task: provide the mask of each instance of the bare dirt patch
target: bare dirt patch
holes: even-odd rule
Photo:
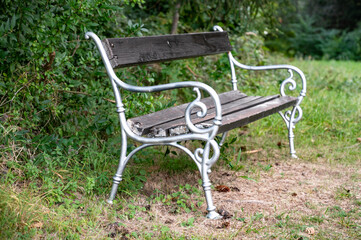
[[[189,212],[184,212],[181,206],[178,213],[172,211],[172,206],[177,204],[178,198],[162,201],[156,201],[150,197],[157,189],[163,193],[171,195],[179,190],[179,186],[189,184],[201,190],[197,183],[200,177],[197,171],[190,171],[174,174],[165,173],[153,168],[141,194],[135,204],[141,206],[149,206],[149,211],[136,213],[136,217],[123,222],[129,231],[144,232],[151,232],[153,236],[162,235],[161,230],[163,225],[167,227],[172,236],[196,237],[210,239],[248,239],[290,237],[294,235],[311,238],[315,236],[335,238],[350,237],[349,230],[337,221],[338,216],[330,214],[331,210],[336,207],[347,213],[356,209],[357,218],[352,218],[351,237],[361,233],[361,211],[360,207],[361,193],[361,170],[356,163],[351,166],[335,165],[331,166],[326,163],[312,163],[299,160],[292,160],[285,162],[273,162],[267,171],[261,170],[250,173],[248,179],[243,178],[244,172],[231,171],[221,166],[211,174],[211,179],[215,188],[212,192],[215,204],[220,211],[226,211],[228,215],[224,220],[209,220],[204,217],[206,206],[205,202],[200,206]],[[202,192],[195,193],[190,191],[185,193],[190,198],[187,202],[196,202],[203,197]],[[217,191],[217,185],[221,189],[228,187],[227,191]]]

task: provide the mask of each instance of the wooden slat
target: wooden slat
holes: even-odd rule
[[[221,126],[218,133],[222,133],[228,131],[237,127],[243,126],[247,124],[270,115],[288,107],[295,105],[298,99],[294,97],[284,96],[285,97],[280,97],[254,107],[246,109],[242,111],[229,114],[223,117]]]
[[[234,112],[237,112],[245,109],[250,108],[263,103],[279,97],[279,95],[272,96],[264,97],[255,96],[251,96],[240,99],[223,104],[222,105],[222,116],[225,116]],[[158,125],[154,126],[155,129],[162,129],[166,131],[170,129],[174,128],[178,126],[184,126],[186,125],[185,121],[184,112],[182,118],[171,121]],[[215,116],[215,108],[213,108],[208,110],[208,114],[204,118],[200,118],[195,114],[191,116],[192,122],[194,124],[199,124],[207,122],[209,120],[213,120]],[[211,121],[207,123],[212,124]]]
[[[166,109],[153,113],[130,119],[128,120],[128,124],[138,133],[142,135],[149,133],[149,130],[156,125],[162,124],[178,119],[184,119],[185,110],[189,103],[188,103]],[[229,91],[231,92],[226,92],[219,95],[220,101],[222,105],[242,98],[247,97],[247,95],[238,91]],[[200,100],[205,104],[209,110],[214,108],[215,106],[214,102],[212,98],[208,97]]]
[[[221,94],[220,97],[222,105],[222,124],[218,133],[221,133],[247,124],[277,112],[288,107],[295,105],[297,101],[297,98],[288,96],[284,97],[277,95],[264,97],[254,96],[247,96],[237,91],[233,91]],[[154,113],[143,116],[137,118],[128,120],[131,126],[135,124],[137,126],[132,129],[140,135],[147,135],[145,134],[155,135],[160,130],[168,135],[170,134],[170,130],[174,130],[178,128],[178,134],[185,133],[187,132],[184,115],[184,111],[188,104],[189,103],[167,109]],[[208,108],[208,114],[203,118],[198,118],[194,112],[191,117],[193,124],[200,124],[204,126],[211,125],[215,115],[215,110],[213,101],[209,98],[207,98],[202,100],[207,105],[211,105],[211,108]],[[233,99],[230,97],[237,97]]]
[[[105,47],[109,59],[113,67],[114,68],[130,66],[158,62],[180,59],[217,54],[231,51],[231,46],[229,41],[227,32],[208,32],[206,33],[195,33],[175,35],[150,36],[148,37],[122,38],[111,38],[103,40],[102,42]]]

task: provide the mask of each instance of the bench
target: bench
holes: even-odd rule
[[[289,144],[291,157],[296,158],[294,146],[294,136],[293,129],[295,125],[302,117],[302,110],[299,106],[306,92],[306,80],[304,74],[296,67],[289,65],[259,66],[248,66],[240,63],[232,56],[231,47],[227,32],[218,26],[214,26],[214,32],[126,38],[109,38],[102,40],[95,34],[89,31],[85,35],[86,39],[92,38],[98,48],[113,88],[116,101],[116,108],[120,118],[122,139],[120,159],[117,171],[113,179],[113,184],[108,202],[112,203],[122,176],[123,171],[130,158],[141,149],[156,145],[167,145],[181,149],[194,160],[200,172],[207,205],[207,218],[218,219],[222,217],[217,213],[211,197],[211,184],[208,174],[213,164],[218,160],[220,153],[220,147],[223,143],[229,130],[239,127],[278,112],[286,124],[288,131]],[[128,84],[117,77],[113,69],[117,68],[210,55],[223,53],[228,54],[230,64],[232,91],[219,94],[211,87],[201,82],[189,81],[150,86],[134,86]],[[120,88],[134,92],[156,92],[179,88],[193,88],[196,95],[195,100],[189,103],[130,119],[126,119],[124,106],[121,99]],[[256,71],[260,70],[283,69],[289,71],[289,77],[281,82],[279,95],[267,96],[248,96],[237,89],[237,80],[235,72],[235,67]],[[296,82],[293,73],[298,74],[301,80],[301,90],[298,97],[286,96],[285,91],[286,86],[291,91],[296,90]],[[187,140],[197,140],[204,141],[205,145],[193,151],[180,144]],[[127,141],[128,137],[143,144],[127,154]],[[215,140],[216,134],[223,134],[219,145]],[[209,97],[202,99],[201,91],[206,92]],[[291,106],[290,110],[282,111]]]

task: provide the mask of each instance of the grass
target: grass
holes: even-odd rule
[[[227,210],[231,215],[229,219],[214,221],[204,219],[206,208],[202,190],[199,184],[199,173],[188,157],[177,150],[164,148],[151,148],[142,151],[133,160],[127,168],[116,199],[112,206],[106,205],[105,200],[110,189],[110,179],[117,164],[119,135],[104,141],[97,137],[75,149],[63,147],[67,144],[56,139],[44,139],[50,151],[37,155],[8,138],[7,145],[1,146],[2,154],[0,165],[0,238],[11,239],[120,239],[235,239],[239,238],[286,239],[356,239],[361,237],[361,199],[360,184],[361,174],[358,168],[361,158],[361,143],[357,139],[361,137],[361,77],[359,73],[361,63],[353,62],[313,61],[294,60],[290,62],[304,71],[308,80],[307,96],[302,104],[305,118],[295,127],[296,150],[301,159],[292,161],[288,157],[287,132],[281,118],[274,115],[233,132],[222,150],[221,157],[211,176],[214,186],[223,184],[232,187],[229,193],[214,192],[216,206]],[[281,80],[288,76],[271,71],[264,75],[243,72],[239,87],[246,92],[260,95],[276,93]],[[16,128],[3,129],[3,138],[7,138]],[[245,153],[256,148],[261,151],[251,154]],[[21,159],[22,155],[27,160],[25,164]],[[255,78],[259,87],[255,88]],[[271,60],[279,63],[280,59]]]

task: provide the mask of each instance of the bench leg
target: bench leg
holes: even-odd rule
[[[211,184],[210,180],[208,176],[208,168],[207,163],[209,160],[210,147],[210,143],[208,141],[204,149],[202,163],[201,169],[202,183],[203,181],[202,186],[204,190],[206,200],[207,204],[207,209],[208,213],[206,217],[212,219],[220,219],[223,217],[215,211],[217,207],[214,206],[211,194]]]
[[[289,132],[288,136],[289,138],[290,153],[292,158],[298,158],[296,154],[296,153],[294,145],[294,135],[293,130],[294,124],[289,124],[292,125],[288,128]]]
[[[107,201],[110,204],[112,204],[114,199],[117,192],[117,190],[118,186],[122,179],[122,175],[118,174],[116,174],[113,178],[113,183],[110,195]]]
[[[295,124],[302,118],[302,109],[297,105],[291,110],[293,111],[286,111],[285,115],[281,112],[279,112],[279,113],[285,122],[288,129],[288,136],[289,140],[290,152],[292,158],[298,158],[296,154],[296,153],[294,145],[294,140],[295,134],[294,136],[293,129],[295,128]],[[299,116],[295,117],[297,113],[297,115]]]
[[[113,183],[110,195],[107,201],[110,204],[112,204],[114,199],[117,192],[118,186],[122,179],[122,174],[123,172],[128,159],[129,159],[129,155],[128,157],[126,156],[127,148],[127,138],[125,133],[122,129],[122,139],[121,150],[121,154],[119,162],[117,171],[113,178]]]
[[[219,144],[220,148],[224,143],[228,134],[228,131],[227,131],[223,133],[222,136],[221,140]]]

